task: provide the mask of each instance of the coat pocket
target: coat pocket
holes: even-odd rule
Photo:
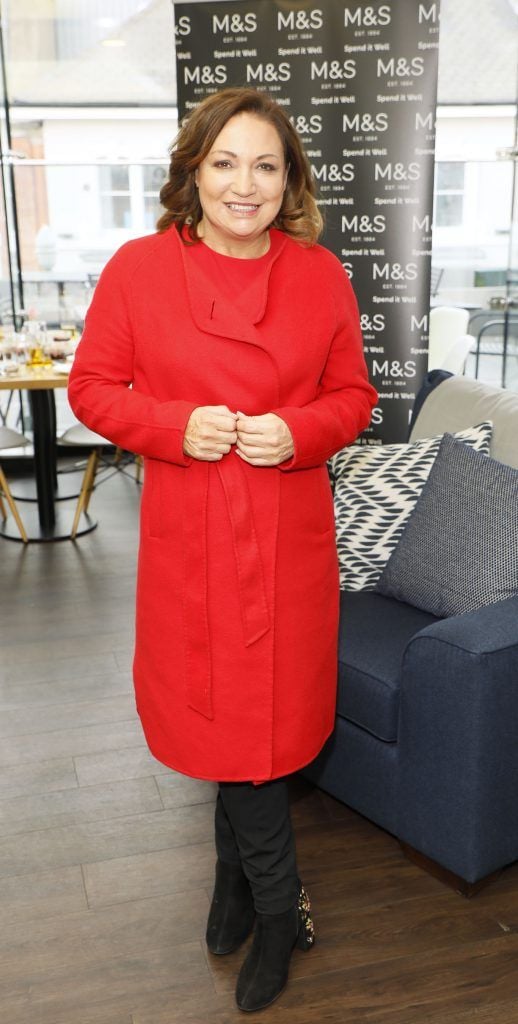
[[[152,459],[148,461],[148,489],[145,495],[145,512],[143,512],[143,526],[150,537],[169,541],[176,540],[181,536],[183,529],[183,521],[182,517],[184,486],[183,474],[188,471],[184,468],[161,460]]]
[[[285,474],[282,483],[287,493],[286,513],[288,525],[298,534],[302,545],[316,536],[334,531],[335,525],[333,495],[326,466],[322,465]]]
[[[163,518],[161,512],[162,501],[161,498],[161,463],[157,460],[147,458],[145,466],[145,486],[143,497],[144,512],[147,518],[148,528],[148,532],[151,537],[163,537]]]

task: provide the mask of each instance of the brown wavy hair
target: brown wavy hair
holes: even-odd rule
[[[283,145],[285,162],[288,169],[287,183],[281,207],[272,225],[306,246],[316,244],[323,227],[322,218],[315,199],[316,189],[309,162],[296,131],[285,112],[267,93],[244,87],[224,89],[205,98],[182,122],[177,136],[169,150],[171,156],[168,179],[159,192],[161,204],[167,209],[156,222],[157,231],[164,232],[174,223],[180,232],[187,224],[188,235],[193,242],[198,241],[197,229],[203,214],[193,173],[210,152],[217,137],[227,122],[237,114],[250,113],[268,122],[275,128]]]

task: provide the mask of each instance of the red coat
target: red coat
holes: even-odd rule
[[[313,760],[334,728],[336,696],[339,581],[332,496],[325,460],[353,440],[368,424],[377,396],[367,377],[355,295],[337,258],[321,246],[306,248],[272,229],[268,280],[254,324],[227,304],[174,228],[126,243],[109,261],[98,282],[70,377],[69,400],[78,419],[116,444],[145,457],[140,526],[134,676],[136,703],[150,751],[162,762],[187,775],[214,780],[258,782],[288,774]],[[232,450],[218,462],[201,461],[183,455],[183,436],[191,411],[199,405],[221,405],[252,415],[274,412],[286,421],[294,438],[295,455],[276,467],[253,467]]]

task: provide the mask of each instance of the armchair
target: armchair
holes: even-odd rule
[[[518,858],[518,596],[470,612],[441,619],[410,605],[370,590],[341,592],[336,729],[316,759],[302,770],[302,775],[395,835],[408,856],[467,896],[472,895],[498,870]],[[429,373],[415,403],[410,440],[464,429],[486,420],[494,421],[491,456],[518,469],[518,395],[439,370]]]

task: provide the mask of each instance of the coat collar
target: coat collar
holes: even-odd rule
[[[255,325],[263,319],[267,306],[269,280],[272,268],[284,249],[288,240],[287,236],[279,230],[270,229],[270,258],[261,276],[261,293],[255,317],[248,319],[229,303],[219,290],[217,283],[211,279],[200,265],[194,254],[195,245],[184,245],[176,228],[173,224],[168,230],[171,242],[179,252],[183,265],[192,318],[198,329],[219,336],[260,345],[258,332]]]

